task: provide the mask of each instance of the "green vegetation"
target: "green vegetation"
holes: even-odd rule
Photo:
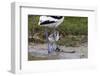
[[[60,45],[71,46],[77,46],[81,44],[82,43],[87,42],[88,28],[88,17],[72,17],[67,16],[63,18],[65,19],[64,20],[63,23],[59,26],[57,30],[60,32],[60,39],[57,43]],[[28,41],[34,43],[44,43],[46,42],[45,37],[45,28],[38,25],[39,17],[40,16],[29,15],[28,18],[28,33],[29,37]],[[48,28],[49,33],[53,30]]]

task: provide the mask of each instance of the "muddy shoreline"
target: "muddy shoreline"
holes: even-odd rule
[[[65,51],[63,52],[55,52],[55,51],[49,54],[48,53],[47,48],[47,44],[29,44],[28,49],[28,59],[29,61],[36,60],[48,60],[63,59],[77,59],[88,58],[88,48],[87,43],[84,43],[79,46],[77,47],[69,47],[61,46],[59,47]],[[76,52],[71,52],[74,51]]]

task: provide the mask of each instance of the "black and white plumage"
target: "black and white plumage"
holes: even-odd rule
[[[53,28],[55,27],[56,28],[57,27],[63,22],[64,18],[63,16],[40,16],[39,25],[42,26]]]
[[[40,16],[39,23],[40,26],[52,28],[53,29],[53,33],[48,36],[48,32],[46,30],[46,38],[48,41],[48,53],[49,53],[54,50],[56,50],[57,46],[55,42],[59,40],[59,32],[55,30],[59,25],[63,22],[64,18],[63,16]]]

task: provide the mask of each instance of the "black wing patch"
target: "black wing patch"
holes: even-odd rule
[[[56,19],[60,19],[64,16],[49,16]]]
[[[40,25],[47,24],[55,23],[55,21],[51,21],[47,20],[48,21],[41,22]]]

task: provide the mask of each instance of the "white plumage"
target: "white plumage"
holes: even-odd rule
[[[40,16],[39,25],[42,26],[53,28],[55,27],[56,28],[57,27],[63,22],[64,18],[63,16],[61,19],[57,19],[50,16]],[[41,23],[45,22],[47,21],[49,22],[41,25]],[[53,23],[48,23],[51,22]],[[58,17],[59,17],[59,16],[58,15]]]

